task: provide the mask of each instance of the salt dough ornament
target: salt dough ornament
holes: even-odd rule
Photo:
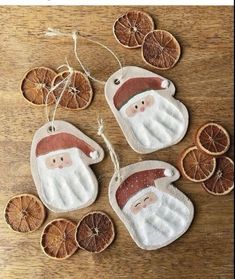
[[[167,147],[175,144],[182,140],[187,130],[189,118],[187,109],[182,103],[174,98],[175,88],[174,84],[170,81],[150,71],[137,67],[131,66],[127,66],[114,73],[107,81],[105,85],[105,93],[106,99],[128,142],[132,149],[139,153],[144,154],[150,153]]]
[[[109,185],[109,199],[112,207],[124,224],[135,242],[140,248],[148,250],[155,250],[170,244],[182,235],[187,231],[193,219],[194,209],[192,202],[180,191],[171,184],[179,178],[179,171],[171,165],[167,163],[159,161],[143,161],[120,169],[119,172],[121,179],[117,179],[117,173],[113,176]]]
[[[47,208],[55,212],[66,212],[86,207],[93,203],[96,198],[98,190],[98,183],[94,174],[89,165],[102,161],[104,154],[103,149],[95,142],[72,125],[64,121],[55,120],[53,123],[49,122],[40,128],[35,134],[32,142],[31,151],[31,172],[40,198]]]

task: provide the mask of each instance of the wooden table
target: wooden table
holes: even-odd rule
[[[92,210],[104,210],[113,218],[116,228],[116,240],[107,250],[100,254],[94,255],[80,250],[68,260],[60,262],[47,258],[40,249],[39,240],[42,228],[34,233],[26,235],[15,233],[8,228],[3,218],[0,218],[0,278],[6,279],[19,278],[29,279],[72,278],[96,278],[100,279],[119,278],[154,278],[165,279],[170,278],[227,279],[232,277],[233,194],[220,197],[211,196],[204,191],[201,186],[183,179],[178,180],[176,185],[193,200],[196,212],[194,221],[188,232],[173,244],[157,251],[145,251],[138,248],[130,237],[127,231],[110,206],[108,199],[108,185],[114,169],[107,151],[104,161],[92,168],[100,181],[98,200],[89,208],[65,214],[56,214],[48,211],[46,223],[56,217],[66,217],[78,222],[82,215]],[[42,34],[49,26],[68,31],[78,29],[95,37],[116,52],[125,65],[135,65],[150,69],[141,59],[140,50],[128,50],[119,45],[112,34],[112,26],[115,19],[131,7],[82,7],[0,7],[1,34],[0,49],[0,151],[0,211],[2,217],[6,202],[12,196],[24,192],[37,193],[31,176],[29,162],[30,146],[34,132],[46,121],[44,109],[30,106],[21,96],[19,85],[24,72],[33,67],[42,65],[54,68],[64,63],[66,55],[74,67],[78,67],[73,56],[71,41],[67,38],[57,39],[47,38]],[[181,151],[193,143],[193,136],[197,128],[205,122],[213,120],[223,124],[233,135],[232,90],[232,7],[156,7],[140,7],[152,15],[158,28],[165,29],[173,33],[179,41],[183,51],[181,59],[175,68],[166,72],[156,71],[173,81],[177,88],[177,98],[183,101],[190,111],[190,124],[187,135],[181,143],[167,149],[147,155],[136,154],[128,145],[106,103],[102,85],[93,82],[95,94],[93,102],[87,110],[76,112],[58,110],[57,118],[66,120],[74,124],[106,148],[102,140],[96,133],[96,120],[99,115],[105,120],[106,133],[119,155],[122,166],[146,159],[157,159],[166,161],[176,165]],[[105,80],[118,66],[109,54],[103,50],[81,40],[79,44],[81,57],[95,76]]]

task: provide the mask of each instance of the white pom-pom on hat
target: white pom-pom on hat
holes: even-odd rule
[[[93,159],[95,160],[98,159],[99,155],[98,151],[92,151],[94,152],[90,152],[89,156]]]
[[[174,174],[173,170],[169,169],[165,169],[164,171],[164,175],[167,177],[172,177]]]
[[[161,86],[163,88],[168,88],[170,84],[170,82],[166,79],[162,81]]]

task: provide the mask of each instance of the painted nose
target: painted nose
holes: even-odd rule
[[[148,206],[145,204],[144,203],[143,208],[146,208]]]
[[[59,168],[62,169],[64,167],[61,165],[59,165]]]
[[[140,110],[142,112],[144,112],[145,108],[143,107],[141,107]]]

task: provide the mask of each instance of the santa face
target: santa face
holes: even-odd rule
[[[66,167],[70,167],[72,164],[72,160],[70,155],[69,152],[61,153],[60,151],[59,154],[55,154],[50,156],[50,155],[46,158],[45,163],[47,168],[50,169],[54,169],[59,168],[61,169]]]
[[[84,161],[82,152],[77,148],[71,148],[67,149],[61,150],[51,152],[45,155],[37,156],[37,166],[41,184],[41,190],[43,197],[43,199],[47,205],[58,210],[72,210],[75,208],[81,207],[92,199],[92,197],[96,196],[96,188],[97,186],[92,178],[92,173],[88,165]]]
[[[139,94],[131,98],[120,110],[121,115],[127,122],[130,126],[139,144],[146,148],[156,149],[160,149],[175,143],[182,137],[184,133],[185,123],[184,117],[180,109],[171,102],[166,98],[162,97],[156,90],[150,90]]]
[[[129,223],[132,225],[139,242],[142,246],[159,248],[164,246],[173,241],[183,233],[187,227],[190,214],[189,210],[183,202],[165,192],[160,191],[154,186],[150,186],[138,192],[132,197],[128,201],[122,210]]]

